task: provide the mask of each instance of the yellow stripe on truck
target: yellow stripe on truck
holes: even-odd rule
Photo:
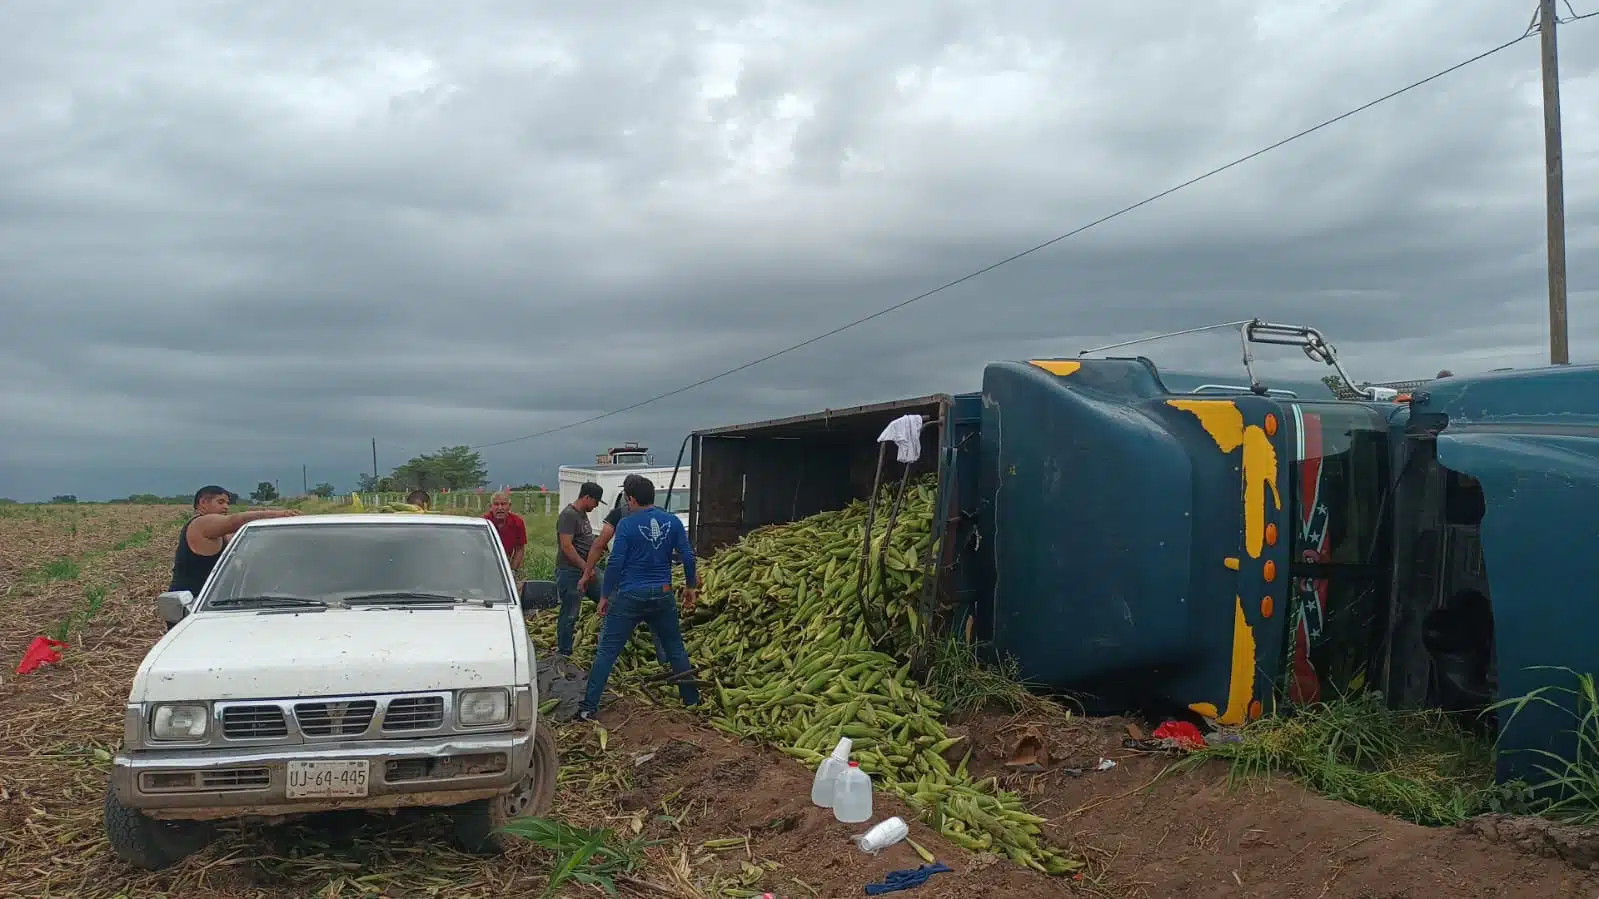
[[[1262,428],[1250,424],[1243,433],[1243,511],[1245,548],[1252,559],[1259,559],[1263,550],[1266,519],[1265,494],[1269,487],[1274,509],[1281,510],[1282,502],[1278,485],[1278,469],[1275,449]]]
[[[1069,376],[1081,369],[1081,362],[1074,360],[1030,360],[1029,364],[1058,376]]]
[[[1245,424],[1242,412],[1234,401],[1223,399],[1170,399],[1166,404],[1193,415],[1225,456],[1242,448],[1242,474],[1241,497],[1244,549],[1251,559],[1259,560],[1265,544],[1268,492],[1273,508],[1280,510],[1282,501],[1278,480],[1278,460],[1270,437],[1260,425]],[[1225,709],[1218,709],[1214,703],[1198,702],[1190,704],[1189,709],[1223,724],[1238,725],[1255,716],[1252,711],[1257,667],[1255,636],[1244,612],[1241,597],[1236,596],[1229,680]],[[1242,567],[1236,557],[1223,559],[1227,568],[1238,572]]]

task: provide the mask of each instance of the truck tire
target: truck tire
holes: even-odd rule
[[[547,814],[553,804],[559,768],[559,761],[552,730],[541,721],[534,737],[531,762],[528,773],[510,792],[498,797],[466,803],[450,809],[456,842],[467,852],[484,855],[493,855],[505,851],[505,842],[501,830],[509,821],[526,816],[541,816]]]
[[[108,784],[104,806],[104,826],[107,838],[116,855],[128,863],[145,870],[156,871],[168,868],[205,847],[210,839],[210,827],[200,822],[166,822],[156,820],[123,805],[117,798],[113,789]]]

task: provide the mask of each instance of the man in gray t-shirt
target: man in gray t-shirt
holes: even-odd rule
[[[603,489],[595,482],[585,482],[580,486],[578,498],[560,511],[556,525],[557,549],[555,571],[555,579],[560,606],[557,624],[557,653],[569,657],[573,647],[575,624],[584,596],[597,603],[600,598],[599,584],[593,579],[581,584],[587,556],[594,543],[594,535],[588,515],[603,499]]]

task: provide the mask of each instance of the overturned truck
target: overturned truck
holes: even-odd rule
[[[1370,390],[1362,401],[1341,400],[1324,382],[1266,383],[1255,372],[1249,347],[1259,343],[1295,345],[1337,370],[1336,383],[1349,384],[1332,348],[1314,328],[1237,321],[1248,381],[1163,372],[1149,359],[1089,352],[1074,358],[990,363],[980,393],[931,396],[694,432],[689,526],[697,553],[710,554],[764,525],[792,521],[872,495],[874,482],[901,474],[891,451],[884,467],[877,435],[902,415],[922,416],[922,447],[911,474],[937,473],[935,531],[941,539],[919,602],[937,627],[1011,656],[1029,681],[1076,694],[1101,710],[1178,709],[1230,726],[1333,695],[1375,688],[1397,707],[1440,707],[1491,728],[1506,725],[1499,742],[1501,779],[1522,775],[1537,760],[1521,749],[1573,753],[1572,721],[1555,707],[1529,706],[1509,725],[1486,712],[1498,698],[1524,695],[1568,676],[1552,668],[1599,672],[1599,653],[1579,593],[1599,569],[1592,509],[1599,496],[1599,366],[1564,366],[1435,380],[1399,397]]]

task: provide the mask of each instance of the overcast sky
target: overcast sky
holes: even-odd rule
[[[9,0],[0,6],[0,422],[0,497],[184,492],[215,480],[242,492],[273,478],[297,493],[301,470],[348,490],[377,440],[383,470],[438,445],[500,441],[613,409],[735,366],[981,267],[1512,38],[1527,26],[1535,3],[1491,0],[1155,0],[1116,5],[1040,0],[821,2],[536,3],[411,0],[121,2]],[[484,450],[494,481],[542,480],[618,440],[643,440],[668,457],[689,429],[934,392],[977,390],[984,361],[1073,352],[1098,342],[1252,316],[1314,324],[1329,333],[1355,378],[1397,379],[1547,360],[1543,163],[1537,39],[1035,255],[862,327],[657,405],[549,437]],[[1572,357],[1599,357],[1599,17],[1561,28]],[[1233,372],[1236,342],[1218,336],[1145,349],[1161,363]],[[1302,356],[1274,370],[1316,375]]]

